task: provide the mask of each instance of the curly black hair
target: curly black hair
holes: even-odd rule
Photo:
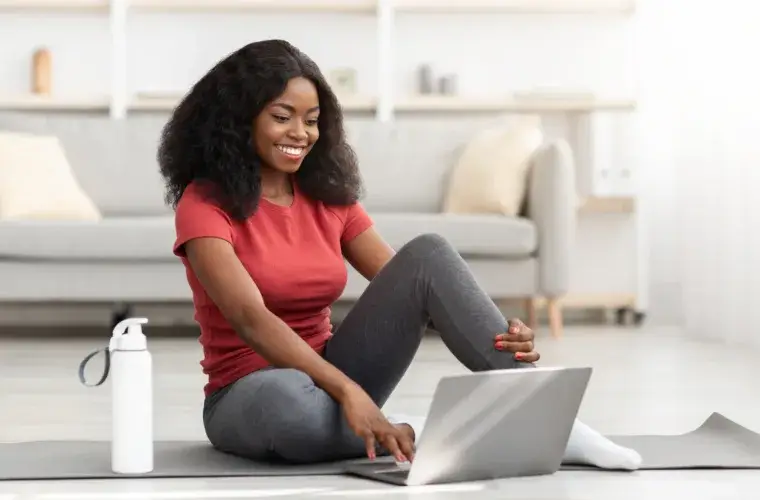
[[[255,119],[265,106],[283,93],[289,80],[296,77],[306,77],[316,86],[320,108],[318,124],[320,136],[295,175],[300,190],[313,199],[331,205],[347,205],[355,202],[361,197],[362,185],[356,154],[346,141],[341,106],[315,62],[291,44],[282,40],[266,40],[247,44],[220,61],[194,85],[176,108],[162,131],[157,156],[160,172],[166,184],[165,202],[175,208],[187,186],[194,181],[208,182],[214,189],[212,195],[229,216],[237,220],[244,220],[256,211],[261,194],[261,160],[256,152],[252,134]]]

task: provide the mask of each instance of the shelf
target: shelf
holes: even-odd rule
[[[355,96],[345,96],[341,97],[339,94],[338,99],[343,110],[347,112],[375,112],[377,108],[377,99],[369,97]]]
[[[610,110],[633,110],[636,102],[623,100],[617,101],[581,101],[549,99],[545,100],[520,101],[508,100],[482,100],[461,98],[439,97],[414,97],[396,104],[395,110],[399,112],[443,112],[456,113],[479,112],[522,112],[526,113],[547,112],[586,112]],[[57,97],[30,95],[20,96],[0,96],[0,109],[27,110],[106,110],[110,107],[109,97]],[[171,111],[182,97],[160,96],[153,97],[139,96],[129,101],[128,110],[141,111]],[[377,100],[371,97],[357,96],[338,97],[345,112],[374,112],[377,108]]]
[[[29,94],[30,95],[8,96],[0,96],[0,110],[29,111],[107,111],[110,106],[110,100],[106,97],[72,97],[40,96]]]
[[[396,103],[395,110],[399,112],[447,112],[451,113],[484,112],[588,112],[604,110],[629,110],[635,108],[635,101],[565,101],[549,99],[542,101],[480,100],[443,97],[419,97]],[[39,96],[38,95],[0,96],[0,109],[25,110],[105,110],[110,107],[109,97],[73,97]],[[170,111],[176,106],[181,97],[161,96],[152,97],[139,96],[129,101],[128,110],[141,111]],[[375,112],[377,108],[377,100],[371,97],[357,96],[338,97],[345,112]]]
[[[399,12],[441,13],[489,12],[550,14],[554,13],[619,14],[632,13],[635,9],[635,0],[396,0],[395,10]],[[216,11],[245,10],[299,12],[375,13],[380,0],[125,0],[130,7],[143,10],[159,10]],[[107,10],[110,4],[109,0],[0,0],[0,9],[99,10]]]
[[[508,98],[481,99],[441,96],[417,96],[403,100],[395,105],[395,110],[401,112],[523,112],[527,113],[536,112],[580,112],[603,111],[629,111],[635,109],[636,103],[632,100],[575,99],[559,98],[522,98],[518,99]]]
[[[0,0],[0,11],[5,10],[77,10],[109,10],[109,0]]]
[[[137,97],[130,101],[127,107],[128,110],[143,111],[170,111],[174,109],[181,99],[180,97]]]
[[[196,11],[200,10],[207,11],[249,10],[279,12],[323,12],[346,13],[375,13],[378,0],[130,0],[130,7],[143,10],[155,10],[164,11],[179,10]]]
[[[635,212],[635,198],[631,197],[590,197],[583,200],[580,209],[581,213],[628,214]]]
[[[428,13],[466,13],[470,12],[544,14],[629,14],[635,11],[635,0],[396,0],[395,10],[399,12]]]
[[[182,97],[172,97],[168,96],[158,97],[153,97],[139,96],[132,100],[128,107],[129,110],[140,111],[172,111]],[[338,96],[344,111],[349,112],[374,112],[376,108],[376,100],[372,98],[361,97],[357,96],[348,96],[342,97]]]
[[[528,101],[514,101],[478,100],[442,97],[419,97],[400,102],[395,107],[396,111],[407,112],[490,112],[508,111],[517,112],[578,112],[604,110],[629,110],[635,108],[635,102],[623,100],[617,101],[578,101],[549,99],[541,101],[536,100]],[[176,104],[179,98],[164,97],[139,97],[133,101],[129,108],[135,110],[165,110],[172,109]],[[366,111],[371,112],[376,111],[377,103],[376,99],[358,96],[338,97],[345,111],[350,112]]]

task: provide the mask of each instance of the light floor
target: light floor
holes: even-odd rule
[[[760,432],[759,352],[694,341],[675,330],[657,329],[628,330],[604,327],[568,328],[562,342],[542,336],[539,343],[543,365],[590,365],[596,368],[579,416],[589,424],[608,434],[649,433],[678,433],[690,430],[716,410],[748,427]],[[595,500],[675,498],[704,499],[745,499],[755,497],[760,489],[760,471],[654,471],[630,473],[594,472],[560,472],[552,476],[437,487],[401,488],[348,477],[261,478],[154,480],[148,479],[84,481],[0,482],[0,500],[172,499],[309,498],[356,498],[383,494],[389,498]],[[82,388],[75,375],[82,356],[104,344],[102,338],[75,339],[59,337],[52,339],[0,339],[0,441],[43,439],[109,439],[109,404],[107,388]],[[201,421],[201,389],[204,379],[197,364],[200,352],[195,338],[163,338],[150,341],[156,367],[156,439],[204,439]],[[437,338],[427,338],[414,364],[385,409],[389,412],[424,415],[437,380],[444,375],[463,371]]]

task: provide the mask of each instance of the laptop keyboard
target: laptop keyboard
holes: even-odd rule
[[[409,474],[410,470],[397,469],[399,470],[392,470],[379,472],[382,474],[386,476],[401,478],[407,478]]]
[[[381,469],[376,472],[387,476],[401,478],[407,478],[410,472],[410,467],[407,463],[403,465],[394,467],[386,469]]]

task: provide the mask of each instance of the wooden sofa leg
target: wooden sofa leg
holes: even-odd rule
[[[531,297],[529,297],[525,299],[524,298],[525,322],[528,327],[534,331],[536,331],[538,326],[537,322],[536,301]]]
[[[550,330],[551,333],[554,338],[561,338],[563,334],[563,322],[561,305],[558,299],[553,298],[548,300],[547,304],[547,308]]]

